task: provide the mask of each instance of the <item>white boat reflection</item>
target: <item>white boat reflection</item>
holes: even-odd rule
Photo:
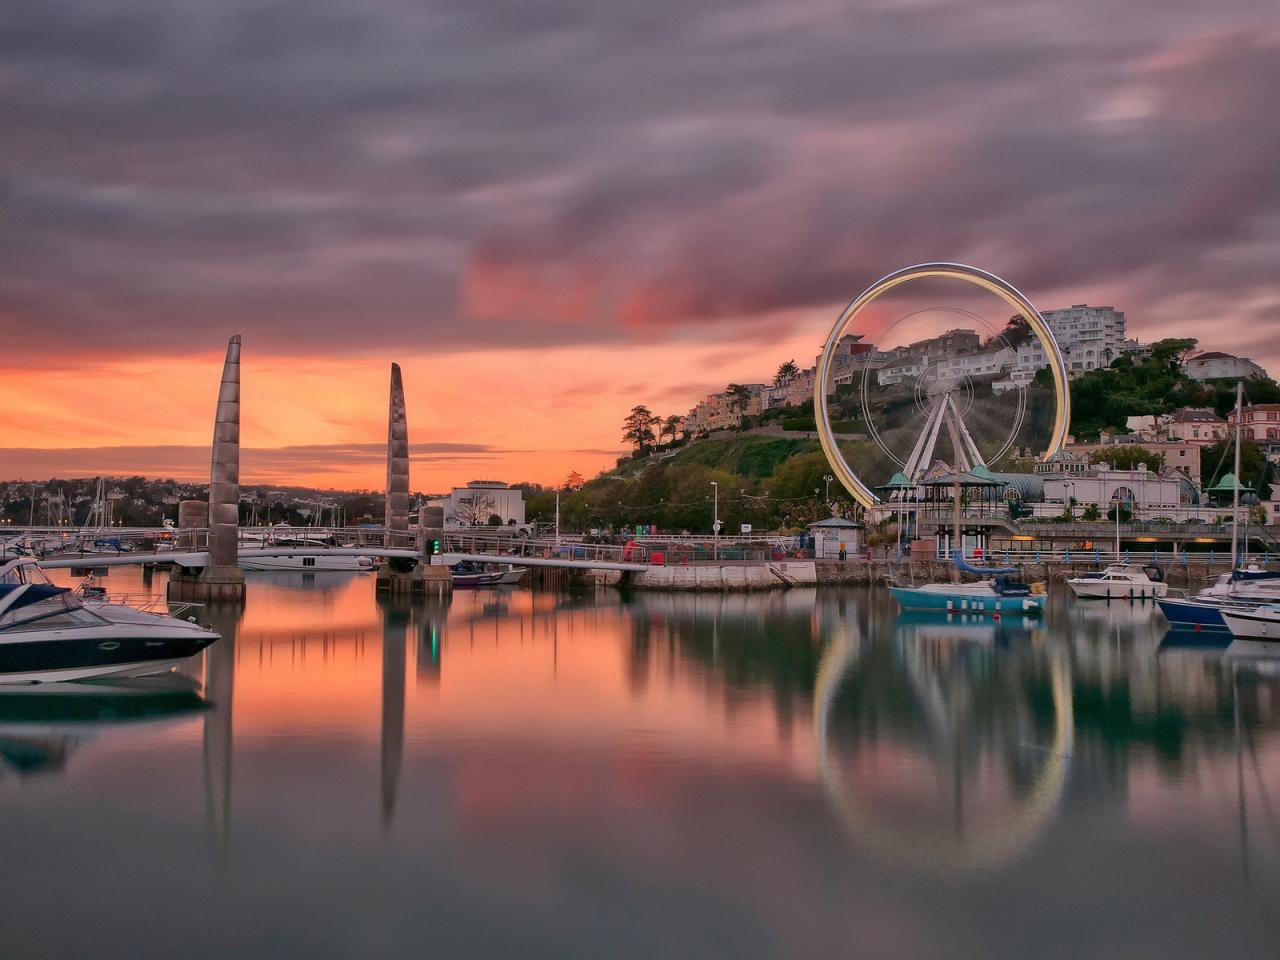
[[[895,621],[895,631],[899,638],[929,641],[958,641],[991,645],[1001,645],[1029,640],[1034,633],[1043,633],[1043,619],[1038,617],[1006,615],[996,619],[989,615],[958,613],[933,613],[917,611],[903,611]]]
[[[208,707],[197,682],[176,673],[161,676],[0,687],[0,770],[23,775],[61,771],[76,749],[108,732],[127,729],[151,728],[188,719]]]

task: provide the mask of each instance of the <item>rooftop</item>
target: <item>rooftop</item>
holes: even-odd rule
[[[1178,423],[1202,422],[1225,423],[1224,419],[1211,410],[1205,409],[1185,408],[1174,412],[1169,417],[1169,422]]]

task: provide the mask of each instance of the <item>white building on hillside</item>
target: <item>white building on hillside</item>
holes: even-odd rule
[[[796,376],[781,384],[767,387],[763,392],[762,401],[765,410],[798,405],[813,399],[816,370],[811,367],[800,371]]]
[[[1107,367],[1126,350],[1125,314],[1110,306],[1092,307],[1081,303],[1070,307],[1042,312],[1042,316],[1051,330],[1071,373],[1081,372]]]
[[[1187,359],[1184,368],[1188,376],[1200,382],[1216,379],[1243,379],[1264,378],[1268,375],[1263,368],[1249,359],[1220,352],[1205,352]]]
[[[522,525],[526,524],[523,494],[519,488],[512,488],[502,481],[484,480],[475,480],[460,488],[455,487],[447,497],[427,501],[427,506],[438,506],[443,509],[446,529],[488,525],[493,516],[499,517],[502,525]]]
[[[876,374],[878,384],[882,386],[891,386],[896,385],[906,380],[913,380],[919,377],[925,370],[928,358],[916,358],[881,368]]]
[[[1169,439],[1198,444],[1213,444],[1227,437],[1227,421],[1209,409],[1183,408],[1159,419],[1158,429]]]
[[[959,380],[965,377],[995,377],[1014,364],[1014,353],[1006,347],[947,357],[938,361],[934,369],[939,380]]]

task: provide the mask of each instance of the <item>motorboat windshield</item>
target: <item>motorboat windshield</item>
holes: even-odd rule
[[[23,586],[0,584],[0,632],[36,629],[45,630],[63,627],[93,625],[105,622],[102,618],[85,608],[77,596],[70,589],[44,584],[32,584]]]
[[[48,577],[35,561],[29,558],[18,558],[0,566],[0,585],[10,585],[37,584],[46,585],[50,584]]]
[[[16,560],[0,568],[0,631],[40,629],[55,629],[65,626],[97,625],[106,622],[95,613],[85,609],[79,597],[70,589],[53,585],[36,563],[30,560]]]

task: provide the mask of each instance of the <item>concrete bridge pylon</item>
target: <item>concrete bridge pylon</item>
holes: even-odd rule
[[[391,368],[388,425],[385,524],[386,547],[416,547],[419,553],[417,561],[389,558],[377,569],[376,586],[379,591],[400,592],[449,593],[452,588],[452,575],[446,566],[431,564],[431,542],[442,537],[443,516],[440,508],[424,508],[420,511],[419,528],[415,534],[409,530],[409,478],[410,464],[407,416],[402,373],[398,364],[392,363]]]
[[[238,564],[239,481],[240,447],[240,370],[241,336],[237,334],[229,338],[220,385],[214,423],[208,509],[208,564],[197,573],[177,571],[171,576],[168,591],[171,600],[242,600],[244,596],[244,575]]]

